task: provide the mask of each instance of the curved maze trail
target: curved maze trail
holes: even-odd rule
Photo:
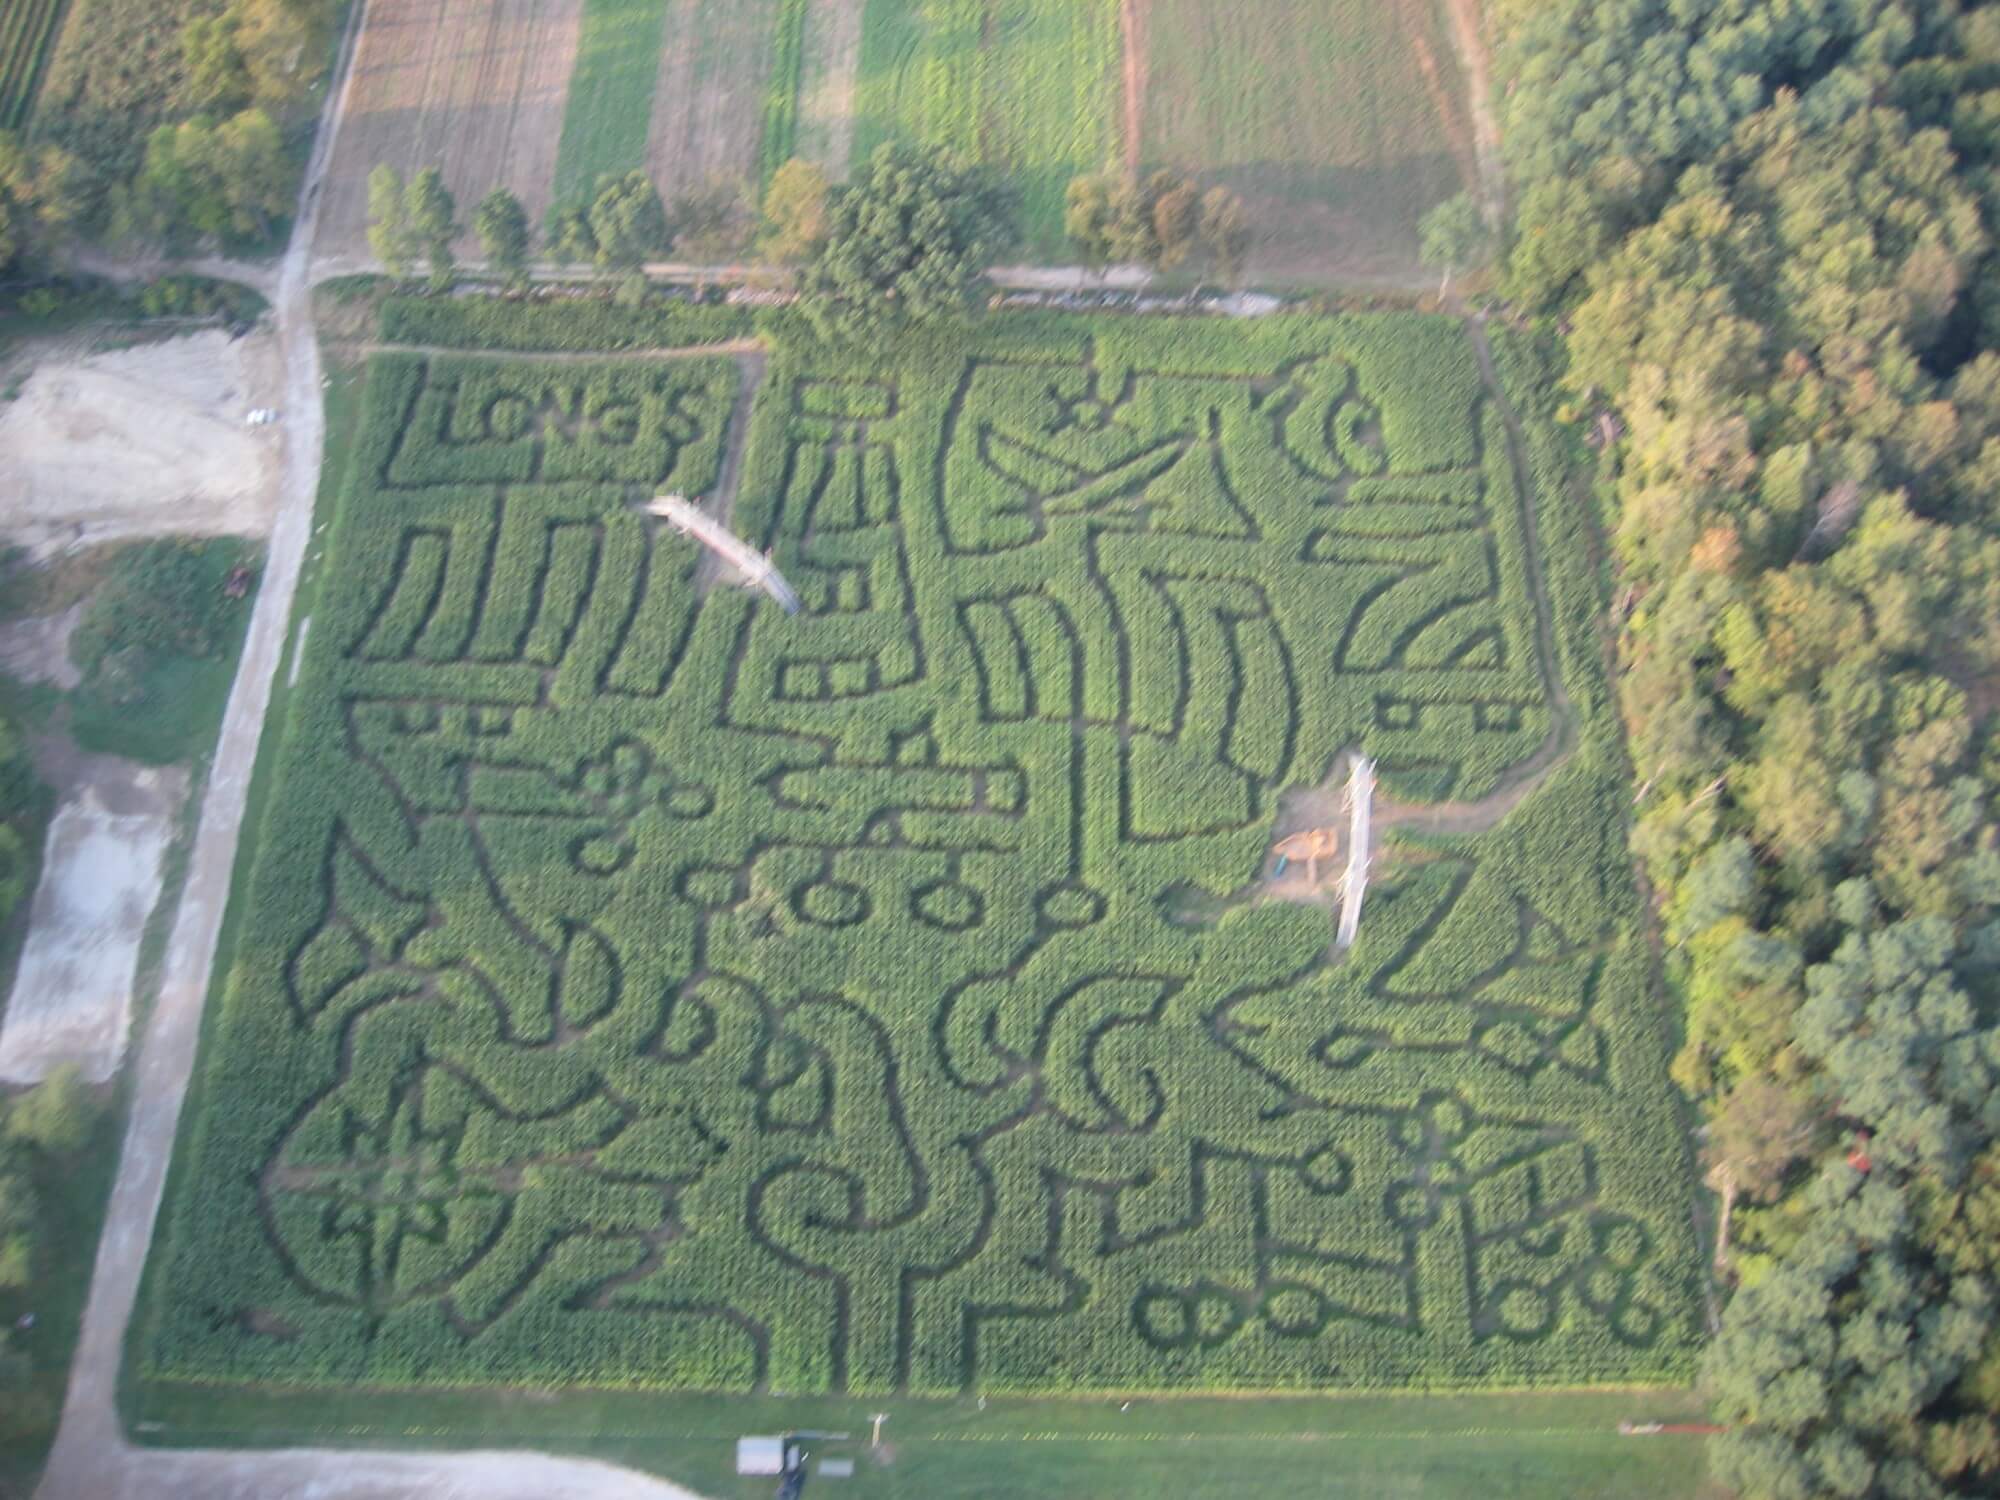
[[[314,1381],[422,1358],[432,1380],[757,1391],[1032,1390],[1059,1367],[1082,1389],[1262,1388],[1384,1380],[1620,1379],[1676,1367],[1680,1311],[1647,1152],[1658,1098],[1612,1079],[1653,1076],[1620,912],[1604,891],[1525,852],[1585,825],[1538,800],[1481,844],[1398,877],[1338,963],[1327,911],[1275,902],[1178,922],[1164,899],[1183,886],[1220,901],[1264,855],[1282,788],[1321,779],[1357,737],[1399,780],[1477,803],[1562,737],[1508,430],[1458,329],[1433,319],[1269,325],[1101,322],[1062,342],[1001,337],[915,370],[774,349],[732,474],[746,372],[729,357],[555,362],[394,350],[375,362],[360,447],[368,462],[337,527],[275,791],[289,863],[258,872],[206,1086],[233,1106],[211,1114],[193,1162],[205,1196],[170,1208],[148,1358],[161,1379]],[[660,492],[724,495],[731,531],[775,558],[802,603],[794,618],[742,591],[704,590],[702,550],[633,509]]]

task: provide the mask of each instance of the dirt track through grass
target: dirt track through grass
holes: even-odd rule
[[[357,55],[351,100],[324,193],[322,253],[366,253],[367,174],[383,161],[407,175],[432,164],[440,168],[468,224],[473,204],[496,184],[518,195],[534,224],[539,225],[551,200],[558,141],[576,55],[583,0],[371,0]],[[469,235],[461,244],[464,253],[473,250]]]

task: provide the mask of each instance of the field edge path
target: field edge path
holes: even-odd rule
[[[219,735],[180,904],[172,928],[157,1004],[136,1059],[131,1111],[101,1235],[57,1437],[35,1493],[42,1500],[125,1500],[175,1493],[215,1500],[269,1500],[310,1494],[317,1500],[392,1500],[419,1495],[439,1500],[541,1500],[556,1495],[594,1500],[697,1500],[680,1486],[608,1464],[511,1451],[428,1454],[305,1448],[270,1451],[141,1448],[126,1441],[116,1399],[124,1347],[161,1202],[183,1102],[191,1079],[255,763],[312,522],[325,440],[320,361],[312,312],[312,244],[322,188],[353,75],[352,61],[368,8],[365,0],[354,8],[300,195],[293,233],[274,285],[267,271],[242,278],[270,288],[284,363],[287,433],[278,506],[263,578]]]

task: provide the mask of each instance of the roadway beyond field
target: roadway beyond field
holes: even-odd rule
[[[329,103],[302,186],[294,229],[271,299],[283,357],[287,432],[277,515],[258,599],[218,742],[154,1013],[139,1053],[130,1119],[100,1243],[58,1436],[36,1494],[44,1500],[121,1500],[174,1494],[208,1500],[269,1500],[309,1494],[320,1500],[387,1500],[418,1495],[443,1500],[545,1500],[552,1496],[607,1500],[694,1500],[680,1487],[606,1464],[509,1452],[409,1455],[306,1449],[265,1452],[143,1449],[126,1442],[117,1413],[118,1369],[163,1191],[178,1120],[192,1072],[254,764],[311,526],[324,444],[320,359],[311,306],[312,244],[323,186],[366,4],[355,7]]]

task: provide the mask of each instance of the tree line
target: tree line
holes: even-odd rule
[[[2000,275],[2000,6],[1932,0],[1495,0],[1513,217],[1499,282],[1506,297],[1564,332],[1568,414],[1593,420],[1617,579],[1617,686],[1637,782],[1630,844],[1658,900],[1667,974],[1686,1007],[1676,1078],[1700,1106],[1707,1168],[1726,1226],[1716,1260],[1731,1293],[1703,1372],[1722,1434],[1710,1449],[1714,1477],[1749,1500],[1992,1495],[2000,1486],[2000,1026]]]

